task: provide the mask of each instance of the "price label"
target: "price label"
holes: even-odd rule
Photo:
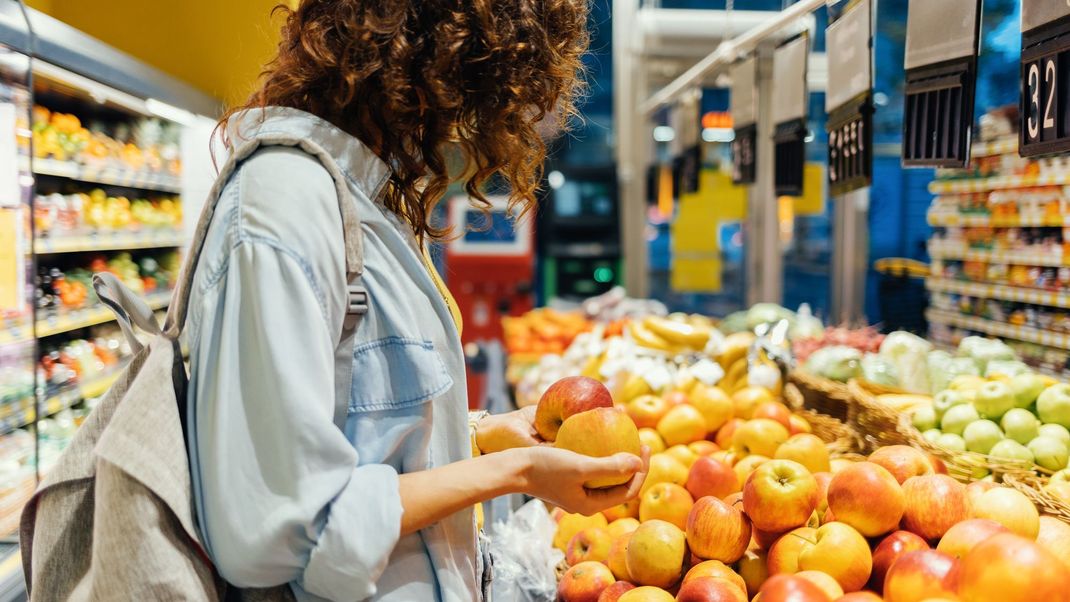
[[[831,195],[838,196],[869,185],[872,180],[872,115],[871,102],[867,99],[853,106],[846,107],[830,116],[828,130],[828,176]]]
[[[1064,1],[1040,0],[1025,0],[1023,4],[1023,44],[1021,65],[1020,142],[1019,149],[1022,157],[1070,151],[1070,36],[1070,6],[1061,6]]]
[[[756,180],[757,130],[756,125],[751,125],[735,130],[735,137],[732,143],[733,170],[732,175],[733,182],[737,184],[753,184]]]
[[[873,20],[872,3],[868,0],[861,0],[850,7],[828,27],[827,34],[830,71],[826,99],[828,143],[828,169],[827,174],[830,194],[836,197],[870,185],[872,181],[872,42]]]

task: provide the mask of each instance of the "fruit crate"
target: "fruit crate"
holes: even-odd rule
[[[849,421],[851,395],[846,384],[819,376],[814,375],[799,369],[795,369],[788,374],[788,381],[796,386],[803,398],[803,407],[831,417],[845,423]]]

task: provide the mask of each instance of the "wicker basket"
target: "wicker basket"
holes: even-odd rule
[[[849,422],[863,437],[869,450],[882,446],[909,443],[899,431],[901,414],[878,400],[878,395],[889,394],[905,394],[903,390],[881,385],[860,379],[852,379],[847,385],[851,398],[852,409],[849,413]]]
[[[912,424],[908,415],[900,416],[898,431],[905,443],[927,452],[938,458],[944,462],[950,475],[963,482],[969,482],[984,476],[989,472],[999,475],[1006,481],[1020,480],[1027,482],[1038,478],[1040,474],[1050,474],[1050,471],[1038,466],[1021,462],[1015,462],[974,452],[960,452],[947,450],[928,441]]]
[[[1043,489],[1048,481],[1048,477],[1035,474],[1031,476],[1011,475],[1004,477],[1004,482],[1022,492],[1034,502],[1043,512],[1070,524],[1070,504],[1059,499]]]
[[[832,417],[844,422],[848,422],[851,397],[846,384],[810,374],[802,370],[795,369],[789,373],[788,380],[797,387],[803,398],[803,407]]]
[[[825,441],[832,457],[839,457],[860,452],[863,448],[863,441],[861,436],[849,425],[833,417],[805,407],[804,397],[795,384],[789,382],[784,389],[784,395],[785,401],[795,414],[800,416],[810,424],[813,434]]]

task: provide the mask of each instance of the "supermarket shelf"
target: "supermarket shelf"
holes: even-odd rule
[[[934,323],[943,324],[971,330],[999,337],[1003,337],[1017,340],[1066,350],[1070,350],[1070,335],[1052,332],[1024,326],[1018,326],[977,317],[960,314],[960,313],[931,308],[926,311],[926,319]]]
[[[1070,174],[1046,174],[1038,176],[998,176],[974,178],[935,180],[929,184],[929,191],[933,194],[963,194],[1006,189],[1026,188],[1041,186],[1061,186],[1070,185]]]
[[[958,260],[1045,267],[1070,267],[1070,258],[1065,257],[1061,254],[1050,253],[1046,254],[1038,253],[994,251],[956,249],[952,248],[943,248],[939,245],[930,245],[929,252],[932,259]]]
[[[52,254],[94,251],[106,251],[136,249],[165,248],[180,247],[185,243],[181,231],[170,229],[162,230],[147,230],[139,232],[103,232],[82,236],[62,236],[54,238],[39,238],[35,240],[34,248],[37,254]]]
[[[181,192],[181,183],[179,178],[166,174],[156,173],[149,171],[135,171],[104,167],[85,166],[74,162],[51,159],[33,159],[33,172],[38,175],[55,176],[88,183],[119,186],[147,190],[175,193]]]
[[[1061,308],[1070,308],[1070,294],[1037,289],[1005,285],[970,282],[939,278],[930,278],[925,282],[928,290],[936,292],[943,292],[982,298],[1019,302]]]
[[[37,336],[41,338],[109,322],[114,320],[114,315],[108,308],[101,306],[69,312],[37,321]],[[33,331],[26,325],[12,327],[0,332],[0,346],[33,340]],[[145,297],[146,303],[154,310],[166,307],[170,301],[171,291],[164,291],[150,294]]]
[[[1070,216],[1059,215],[1051,216],[1031,216],[993,219],[986,215],[936,214],[931,213],[926,217],[929,225],[935,227],[993,227],[997,228],[1010,227],[1063,227],[1070,226]]]
[[[971,154],[973,158],[1018,153],[1019,141],[1017,137],[1008,137],[986,142],[977,142],[973,144]]]
[[[118,378],[120,371],[114,370],[108,374],[61,392],[46,399],[42,404],[42,417],[51,416],[78,403],[87,398],[97,397],[105,393],[114,383]],[[30,407],[17,411],[0,421],[0,435],[8,434],[35,421],[35,411],[30,400]]]

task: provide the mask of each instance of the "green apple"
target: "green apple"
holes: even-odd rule
[[[1067,464],[1070,459],[1070,449],[1068,449],[1067,444],[1055,438],[1042,435],[1030,441],[1027,447],[1029,451],[1033,454],[1035,463],[1040,466],[1049,470],[1058,471],[1066,468]]]
[[[936,440],[935,444],[940,447],[946,450],[956,452],[965,452],[967,448],[965,440],[959,435],[945,432]]]
[[[1034,414],[1027,410],[1019,408],[1015,408],[1008,411],[1001,420],[1001,425],[1006,437],[1019,443],[1024,445],[1039,435],[1039,422]]]
[[[1016,398],[1016,406],[1020,408],[1027,408],[1035,402],[1040,394],[1046,387],[1046,381],[1042,376],[1032,373],[1023,373],[1013,377],[1010,382],[1010,386]]]
[[[930,406],[923,406],[914,412],[912,419],[913,426],[922,432],[938,427],[938,420],[934,408]]]
[[[1038,398],[1036,404],[1038,416],[1042,422],[1058,424],[1070,430],[1070,384],[1063,383],[1054,385],[1044,390]]]
[[[1039,435],[1052,437],[1060,440],[1070,446],[1070,430],[1063,426],[1058,424],[1042,424],[1039,428]]]
[[[951,433],[957,435],[961,435],[967,425],[981,418],[972,404],[959,404],[951,407],[945,412],[941,420],[941,430],[946,433]]]
[[[1063,469],[1054,473],[1050,479],[1050,482],[1054,483],[1061,482],[1070,482],[1070,468],[1066,468],[1068,469]]]
[[[939,429],[933,428],[935,429],[930,429],[923,432],[922,435],[925,439],[931,443],[935,443],[939,437],[943,434]]]
[[[1010,386],[1004,382],[995,381],[986,383],[978,392],[973,404],[981,416],[988,419],[997,420],[1009,410],[1016,407],[1016,397]]]
[[[967,425],[962,434],[967,450],[983,454],[987,454],[995,444],[1004,438],[1004,433],[996,423],[989,420],[978,420]]]
[[[968,399],[961,391],[948,389],[940,392],[934,397],[933,408],[938,419],[942,419],[944,415],[951,407],[967,403]]]
[[[990,451],[988,455],[992,457],[1013,461],[1032,464],[1034,460],[1032,452],[1025,446],[1011,439],[1004,439],[995,445]]]

